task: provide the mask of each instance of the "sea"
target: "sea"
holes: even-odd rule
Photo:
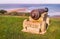
[[[5,10],[13,9],[20,8],[28,8],[26,9],[30,10],[36,9],[43,8],[47,7],[49,10],[48,15],[52,16],[55,15],[60,15],[60,4],[0,4],[0,10],[4,9]]]

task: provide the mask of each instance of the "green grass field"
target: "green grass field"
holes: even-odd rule
[[[22,26],[23,20],[27,18],[25,17],[12,17],[8,16],[10,17],[6,16],[8,17],[0,16],[0,39],[60,39],[60,18],[55,19],[57,18],[51,18],[50,26],[49,26],[47,31],[44,35],[34,34],[23,32],[21,31],[23,27]]]

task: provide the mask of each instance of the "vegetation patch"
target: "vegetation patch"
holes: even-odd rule
[[[51,18],[51,21],[47,31],[44,35],[34,34],[23,32],[21,31],[23,27],[22,26],[24,18],[25,19],[29,19],[27,17],[23,18],[24,17],[18,17],[12,16],[14,17],[10,16],[6,17],[4,16],[0,16],[0,39],[60,39],[60,19],[59,21],[60,17],[59,19],[53,18]]]

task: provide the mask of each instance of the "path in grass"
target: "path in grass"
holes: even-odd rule
[[[50,26],[48,28],[47,33],[46,33],[43,35],[34,34],[22,32],[21,29],[22,31],[22,24],[24,19],[25,19],[27,18],[19,17],[21,18],[17,17],[8,17],[0,16],[0,39],[60,39],[60,19],[54,19],[56,18],[52,19],[51,18]]]

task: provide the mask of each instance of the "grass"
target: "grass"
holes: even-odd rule
[[[25,17],[14,17],[6,16],[8,17],[0,16],[0,39],[60,39],[60,18],[56,19],[57,18],[51,18],[50,26],[49,26],[47,31],[44,35],[34,34],[23,32],[21,31],[23,27],[22,26],[23,20],[27,18]]]

